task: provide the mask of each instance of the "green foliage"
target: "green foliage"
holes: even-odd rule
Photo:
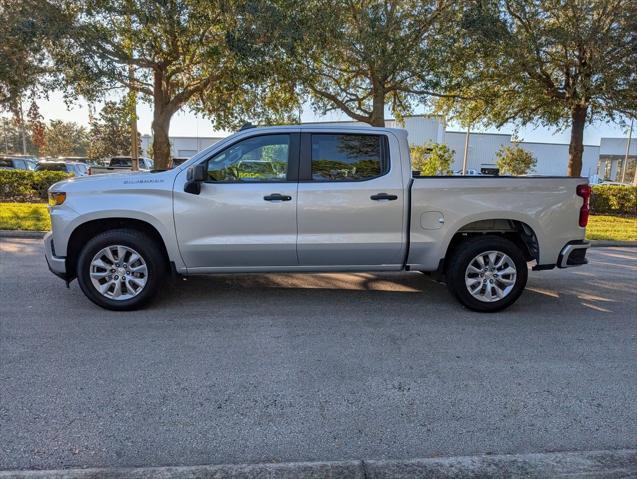
[[[172,116],[183,107],[189,107],[210,117],[218,128],[227,129],[243,124],[247,119],[278,118],[288,110],[289,102],[286,89],[263,64],[253,69],[239,61],[234,51],[228,47],[228,36],[238,18],[233,8],[240,2],[220,0],[172,0],[159,2],[154,0],[67,0],[75,14],[73,24],[65,38],[54,51],[54,57],[76,93],[91,98],[101,97],[106,90],[124,87],[140,94],[142,100],[153,103],[153,154],[157,168],[167,168],[170,157],[168,133]]]
[[[512,146],[503,146],[496,152],[496,165],[498,168],[501,175],[508,175],[519,176],[531,173],[534,169],[537,163],[536,159],[531,153],[517,145]]]
[[[7,200],[18,201],[30,201],[34,199],[46,200],[48,188],[55,183],[73,177],[63,172],[53,171],[4,170],[0,170],[0,198]]]
[[[88,135],[86,129],[74,122],[67,122],[60,120],[51,120],[45,129],[44,134],[45,143],[40,152],[41,155],[54,157],[65,156],[85,156],[88,145]]]
[[[124,102],[118,103],[107,101],[101,111],[98,118],[93,118],[90,125],[89,138],[90,142],[87,151],[88,158],[92,160],[97,160],[113,156],[129,156],[131,153],[131,138],[129,105]],[[138,155],[141,156],[141,136],[138,132],[138,142],[139,148]]]
[[[385,105],[389,104],[394,115],[400,118],[413,109],[439,83],[434,71],[447,38],[446,29],[453,21],[457,3],[450,0],[406,0],[387,2],[362,0],[343,3],[338,0],[270,0],[261,2],[247,2],[238,24],[239,49],[247,56],[267,58],[281,77],[299,86],[302,92],[309,94],[315,109],[323,113],[333,110],[341,110],[353,119],[376,126],[384,126]]]
[[[591,206],[591,210],[593,214],[619,214],[637,216],[637,186],[603,185],[596,185],[592,187]]]
[[[22,134],[15,119],[16,118],[0,117],[0,152],[8,154],[23,154],[22,138]],[[32,137],[28,128],[25,132],[26,136],[27,154],[37,154],[37,149],[33,144]]]
[[[454,156],[454,151],[450,150],[447,145],[438,143],[429,143],[423,146],[414,146],[410,148],[410,152],[412,167],[413,171],[418,171],[421,176],[444,176],[452,174],[452,167]]]
[[[37,13],[31,12],[27,1],[19,0],[2,0],[0,7],[0,59],[0,110],[8,110],[14,113],[19,111],[22,99],[29,90],[35,89],[40,82],[44,71],[44,54],[41,42],[41,28],[34,17]]]
[[[637,51],[634,47],[637,28],[637,3],[633,0],[485,0],[465,4],[461,34],[456,35],[457,44],[447,66],[445,92],[451,96],[438,101],[438,111],[455,117],[465,124],[481,123],[487,126],[500,126],[509,121],[521,125],[530,124],[572,129],[569,165],[569,174],[579,177],[583,147],[583,131],[586,124],[595,121],[622,120],[622,116],[637,117]]]

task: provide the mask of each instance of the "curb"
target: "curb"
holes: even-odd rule
[[[599,247],[637,247],[637,241],[620,241],[598,240],[589,240],[592,248]]]
[[[226,478],[249,479],[288,479],[297,478],[312,479],[316,478],[337,479],[345,478],[360,479],[398,479],[435,478],[440,479],[523,478],[537,479],[544,478],[565,478],[585,477],[589,479],[624,479],[637,477],[637,450],[608,450],[597,451],[542,453],[515,455],[490,455],[420,459],[402,461],[396,460],[284,463],[270,464],[132,468],[77,469],[38,471],[0,471],[0,479],[154,479],[217,479]]]
[[[42,238],[48,232],[44,231],[33,231],[11,230],[0,230],[0,237],[29,239],[38,238]],[[637,241],[620,241],[598,240],[589,240],[592,248],[599,247],[637,247]]]
[[[43,238],[47,232],[39,231],[33,231],[11,230],[0,230],[0,237],[10,238],[14,238],[31,239]]]

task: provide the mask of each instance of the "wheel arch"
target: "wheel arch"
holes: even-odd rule
[[[487,219],[472,221],[463,225],[453,233],[445,251],[439,267],[439,271],[444,271],[444,263],[453,255],[455,250],[465,241],[470,238],[487,235],[495,235],[509,240],[519,247],[527,261],[535,261],[539,263],[540,255],[540,245],[538,236],[533,228],[527,223],[520,220],[508,218],[499,218],[495,219]]]
[[[77,262],[83,244],[92,238],[101,233],[115,229],[129,229],[141,232],[147,235],[157,242],[168,267],[170,264],[170,257],[164,239],[155,226],[143,220],[131,218],[119,217],[110,217],[90,220],[80,224],[75,227],[70,236],[67,245],[66,268],[71,280],[77,276]]]

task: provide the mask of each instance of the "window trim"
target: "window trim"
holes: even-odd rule
[[[297,183],[299,175],[299,161],[300,139],[300,133],[296,132],[272,132],[254,135],[241,138],[227,145],[221,150],[215,152],[196,164],[207,164],[214,157],[223,153],[235,145],[246,140],[268,136],[278,136],[285,135],[289,136],[288,165],[287,172],[285,180],[262,181],[243,181],[239,180],[233,181],[216,181],[207,179],[203,182],[207,184],[242,184],[246,185],[261,184]]]
[[[391,171],[391,162],[389,152],[389,143],[387,135],[382,133],[324,132],[309,132],[301,134],[301,153],[299,169],[299,183],[359,183],[374,180],[388,175]],[[381,174],[376,176],[363,179],[325,180],[320,180],[312,178],[312,136],[322,136],[328,135],[333,136],[372,136],[381,138],[380,146]]]

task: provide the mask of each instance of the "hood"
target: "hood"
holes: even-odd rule
[[[164,185],[170,185],[172,188],[172,180],[178,172],[177,170],[167,170],[159,172],[134,172],[130,171],[117,173],[112,173],[75,177],[55,183],[49,189],[49,191],[93,191],[98,192],[119,189],[126,189],[137,188],[141,186]]]

